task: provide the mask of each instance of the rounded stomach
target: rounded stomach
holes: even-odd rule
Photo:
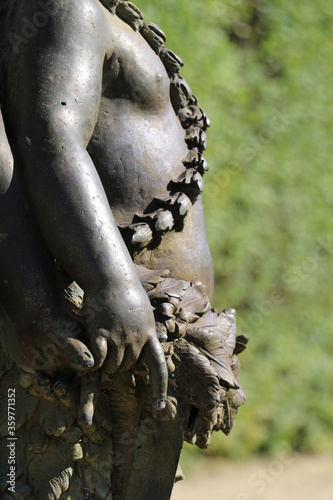
[[[127,224],[132,222],[133,214],[144,212],[156,196],[168,194],[167,184],[179,175],[184,168],[182,161],[186,158],[187,150],[184,140],[184,132],[172,108],[158,114],[145,112],[128,99],[115,99],[111,100],[103,98],[98,121],[88,149],[101,178],[116,220],[119,224]]]
[[[124,99],[110,99],[103,98],[98,121],[88,149],[100,176],[117,224],[131,224],[135,213],[149,212],[149,207],[155,197],[169,195],[168,186],[169,182],[179,176],[184,169],[182,161],[186,158],[188,150],[184,140],[184,132],[172,108],[162,111],[158,114],[144,112],[131,101]],[[152,269],[169,269],[172,277],[190,281],[201,280],[207,287],[208,294],[212,296],[213,286],[213,270],[211,258],[207,243],[202,205],[200,198],[192,207],[185,219],[183,230],[179,232],[172,231],[164,236],[160,244],[153,250],[145,249],[135,257],[135,262]]]

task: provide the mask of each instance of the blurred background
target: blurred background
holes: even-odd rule
[[[250,467],[250,473],[244,476],[249,492],[224,495],[222,499],[249,500],[259,498],[282,498],[269,496],[269,479],[286,477],[290,468],[299,466],[306,484],[316,464],[322,473],[333,451],[333,331],[331,288],[333,237],[331,224],[333,181],[331,170],[333,151],[332,131],[333,65],[333,5],[326,0],[298,2],[285,0],[136,0],[147,20],[157,23],[167,34],[167,47],[179,54],[185,63],[182,73],[213,123],[208,135],[208,149],[205,156],[211,167],[205,179],[204,198],[208,239],[214,260],[216,284],[214,306],[221,309],[234,307],[237,311],[238,332],[249,334],[249,348],[241,355],[242,369],[241,382],[247,396],[247,403],[240,410],[235,427],[229,437],[216,433],[209,449],[204,452],[185,446],[182,466],[192,479],[193,471],[218,468],[217,474],[224,476],[223,469],[232,477],[232,468]],[[264,481],[267,489],[260,494],[259,487],[249,487],[252,465],[258,473],[255,463],[275,466]],[[320,480],[329,486],[332,494],[316,493],[320,500],[333,499],[333,479]],[[293,500],[309,498],[304,492],[290,496]],[[204,497],[213,500],[222,498],[222,493],[211,496]],[[182,499],[190,498],[183,489]]]

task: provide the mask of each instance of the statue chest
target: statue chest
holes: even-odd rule
[[[102,93],[104,97],[112,99],[127,99],[137,104],[140,108],[156,113],[163,111],[169,102],[170,80],[163,64],[159,58],[140,34],[134,31],[126,24],[118,18],[110,14],[108,21],[110,25],[110,31],[108,53],[104,64]]]

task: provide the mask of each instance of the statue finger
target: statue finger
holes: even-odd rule
[[[136,362],[138,358],[138,354],[136,354],[134,349],[132,345],[130,345],[125,348],[123,359],[119,368],[120,373],[121,372],[125,372],[129,370],[133,367]]]
[[[105,361],[103,365],[103,371],[108,374],[114,373],[122,364],[124,357],[124,351],[125,349],[123,345],[116,344],[113,340],[109,340],[108,345],[108,352]]]
[[[95,406],[98,396],[100,388],[101,382],[101,372],[99,371],[97,372],[91,372],[81,377],[81,389],[79,407],[77,420],[79,425],[86,427],[91,426],[92,424]]]
[[[78,340],[74,338],[68,338],[66,342],[66,354],[69,360],[69,366],[76,371],[82,371],[90,369],[94,366],[94,357],[85,344]]]
[[[100,368],[104,362],[107,355],[108,350],[108,346],[107,341],[104,335],[102,330],[96,332],[95,337],[90,337],[89,348],[93,356],[94,362],[94,371]]]
[[[157,338],[151,338],[145,345],[142,350],[142,357],[144,362],[148,369],[152,393],[152,406],[156,409],[165,409],[167,397],[168,373],[164,352],[161,345]]]

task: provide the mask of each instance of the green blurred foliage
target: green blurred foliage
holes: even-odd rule
[[[247,395],[247,404],[240,409],[237,424],[230,437],[215,435],[208,454],[238,457],[257,452],[274,453],[287,446],[292,450],[311,452],[333,452],[333,388],[331,285],[333,242],[331,223],[333,182],[330,165],[333,157],[332,129],[333,75],[333,6],[326,0],[299,3],[286,0],[172,0],[159,2],[140,0],[138,4],[145,14],[145,19],[157,23],[167,34],[167,46],[180,55],[186,63],[182,73],[212,120],[206,156],[211,168],[205,180],[206,186],[204,196],[207,230],[215,267],[216,287],[214,305],[220,309],[235,307],[238,315],[238,332],[250,334],[249,348],[242,356],[242,383]]]

